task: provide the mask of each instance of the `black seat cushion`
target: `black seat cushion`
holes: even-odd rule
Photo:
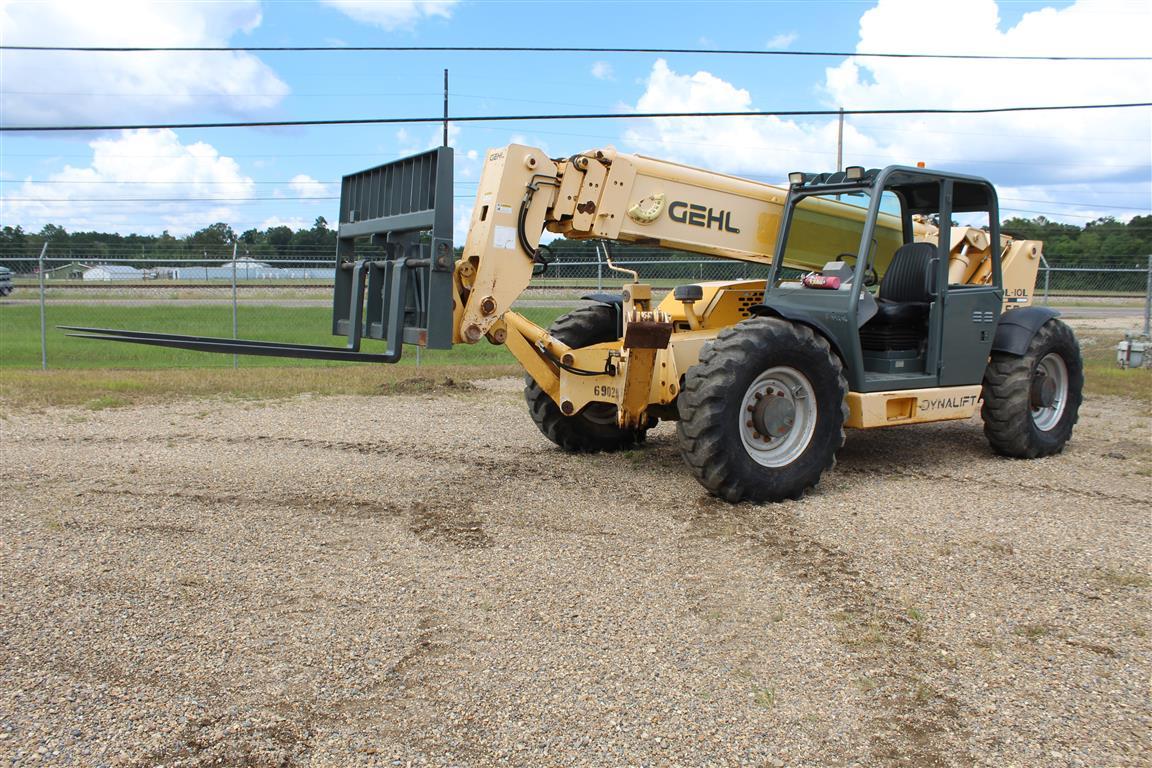
[[[903,245],[897,249],[889,266],[882,279],[879,290],[879,297],[889,302],[915,302],[928,304],[933,298],[928,291],[927,274],[930,263],[937,251],[937,247],[930,243],[918,242]]]
[[[923,323],[927,317],[929,304],[922,302],[895,302],[882,299],[877,302],[877,312],[870,322],[878,325],[907,324],[916,324]]]
[[[903,350],[916,349],[925,337],[929,310],[932,297],[928,290],[927,276],[930,264],[937,251],[936,246],[929,243],[909,243],[898,248],[880,284],[876,315],[860,329],[861,346],[866,350]]]

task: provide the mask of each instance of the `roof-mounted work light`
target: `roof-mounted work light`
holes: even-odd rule
[[[864,172],[865,169],[861,166],[849,166],[845,168],[845,178],[849,180],[858,180],[863,178]]]
[[[792,172],[788,174],[788,179],[791,185],[802,185],[804,182],[805,173],[801,172]]]

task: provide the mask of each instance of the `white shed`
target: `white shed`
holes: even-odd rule
[[[88,281],[140,280],[145,278],[145,272],[130,266],[122,265],[98,265],[82,273],[82,280]]]

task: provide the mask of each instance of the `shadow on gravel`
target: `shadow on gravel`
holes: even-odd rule
[[[980,422],[964,421],[925,425],[859,430],[847,430],[845,444],[837,454],[837,471],[871,471],[879,469],[914,470],[917,474],[930,475],[937,469],[955,467],[960,462],[996,459],[983,434]]]
[[[442,505],[428,506],[419,502],[414,502],[408,512],[410,519],[409,530],[421,540],[433,544],[445,544],[463,549],[472,549],[490,547],[493,540],[484,530],[482,521],[472,511],[471,505],[448,506]]]
[[[311,729],[307,724],[296,722],[265,712],[247,711],[200,718],[189,723],[168,747],[150,754],[136,762],[136,768],[151,768],[162,765],[172,768],[289,768],[305,764],[311,751]]]

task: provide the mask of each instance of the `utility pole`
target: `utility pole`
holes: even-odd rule
[[[446,147],[449,145],[449,134],[448,117],[449,113],[448,94],[448,70],[446,67],[443,72],[444,79],[443,86],[444,91],[443,102],[443,146]]]
[[[842,106],[839,110],[838,138],[837,143],[837,165],[836,169],[838,172],[843,170],[843,141],[844,119],[844,110]]]
[[[45,298],[46,288],[45,284],[46,276],[45,272],[46,266],[45,256],[50,242],[46,239],[42,247],[38,260],[39,282],[40,337],[41,345],[42,370],[47,370],[46,320],[46,313]]]

